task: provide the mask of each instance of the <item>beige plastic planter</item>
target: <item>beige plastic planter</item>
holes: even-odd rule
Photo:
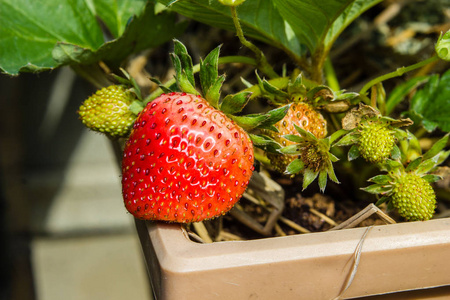
[[[197,300],[206,299],[333,299],[339,295],[348,281],[354,265],[354,255],[363,235],[367,233],[362,248],[359,264],[351,286],[343,293],[343,298],[349,298],[450,285],[450,218],[422,222],[406,223],[373,227],[367,232],[367,228],[359,228],[246,241],[199,244],[188,239],[178,225],[136,221],[137,228],[142,244],[156,299],[193,299]]]

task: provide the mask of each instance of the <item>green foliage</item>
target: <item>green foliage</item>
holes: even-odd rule
[[[154,1],[134,0],[102,0],[94,1],[64,0],[34,1],[24,0],[0,0],[0,71],[16,76],[19,72],[37,72],[55,68],[62,65],[73,64],[91,64],[101,60],[117,67],[130,54],[148,48],[157,46],[168,41],[174,36],[179,34],[185,29],[185,24],[176,24],[174,15],[166,12],[156,14]],[[105,31],[101,30],[104,24]]]
[[[450,129],[450,69],[439,78],[437,74],[430,77],[426,85],[421,89],[417,91],[411,101],[411,105],[408,114],[415,123],[423,125],[426,130],[430,132],[438,128],[449,133]]]

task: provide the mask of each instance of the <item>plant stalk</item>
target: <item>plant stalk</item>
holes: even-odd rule
[[[237,15],[237,10],[235,6],[230,6],[232,18],[236,31],[238,37],[242,45],[250,49],[255,54],[257,62],[257,67],[265,74],[271,78],[279,77],[277,73],[273,69],[271,65],[268,62],[265,56],[261,50],[256,46],[245,38],[244,34]]]
[[[436,56],[432,56],[432,57],[418,63],[411,65],[407,67],[403,67],[399,68],[396,70],[387,74],[380,76],[370,81],[366,84],[362,88],[359,93],[361,95],[365,95],[370,88],[375,85],[385,80],[401,76],[406,73],[422,67],[426,65],[436,61],[440,58]]]

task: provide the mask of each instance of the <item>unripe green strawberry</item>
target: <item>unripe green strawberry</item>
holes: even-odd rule
[[[326,137],[327,134],[326,121],[322,115],[309,104],[299,102],[301,103],[293,103],[284,118],[274,125],[278,129],[278,133],[268,130],[264,132],[284,147],[294,144],[281,136],[291,134],[298,135],[298,133],[294,126],[294,123],[301,128],[311,133],[319,139]],[[268,153],[267,155],[270,160],[273,167],[280,172],[284,172],[286,168],[296,158],[295,156],[272,154],[274,153]]]
[[[100,132],[112,137],[125,137],[130,131],[134,121],[136,119],[136,115],[129,110],[129,107],[135,99],[132,93],[126,90],[123,86],[117,85],[111,85],[111,86],[100,89],[86,100],[83,103],[80,107],[78,113],[83,124],[92,130]]]
[[[396,178],[393,184],[392,204],[398,211],[401,216],[411,221],[428,220],[433,216],[436,205],[436,197],[434,191],[429,182],[418,175],[414,173],[403,173],[402,175]]]
[[[380,122],[374,121],[370,121],[360,126],[359,130],[360,132],[360,136],[358,144],[358,148],[362,157],[367,161],[373,163],[379,163],[385,161],[390,155],[394,147],[395,143],[395,134],[394,130],[390,129],[388,124]]]
[[[216,217],[228,212],[241,197],[249,182],[253,169],[254,156],[252,143],[247,133],[239,126],[222,112],[216,109],[200,96],[183,93],[171,93],[162,95],[148,104],[140,114],[134,125],[130,137],[125,146],[122,163],[122,186],[124,202],[127,210],[137,218],[151,220],[158,220],[185,223],[196,222]]]

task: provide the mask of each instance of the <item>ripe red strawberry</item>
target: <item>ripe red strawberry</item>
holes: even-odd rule
[[[132,132],[124,150],[122,166],[122,179],[123,197],[127,210],[136,217],[141,219],[170,221],[186,223],[199,221],[216,217],[230,210],[243,194],[248,184],[253,168],[253,146],[246,132],[232,121],[222,112],[214,108],[202,97],[184,93],[171,93],[162,95],[147,105],[136,120]]]

